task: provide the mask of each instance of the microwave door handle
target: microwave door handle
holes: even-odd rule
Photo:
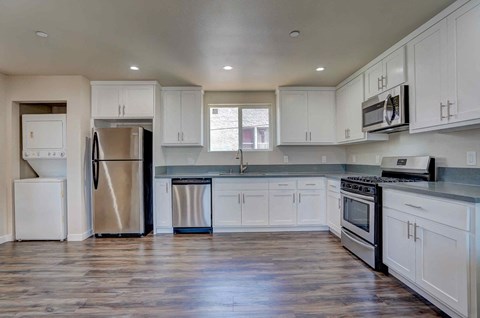
[[[390,126],[392,123],[392,121],[395,116],[395,107],[394,107],[392,102],[391,101],[392,99],[392,95],[390,94],[389,93],[384,102],[384,111],[385,119],[388,125]],[[392,115],[393,116],[389,117],[387,111],[389,101],[392,106]]]

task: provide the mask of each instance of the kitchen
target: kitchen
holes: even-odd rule
[[[153,315],[258,316],[333,315],[432,316],[477,317],[478,225],[479,182],[477,161],[480,116],[475,95],[479,87],[478,37],[480,8],[478,0],[404,2],[368,0],[367,4],[349,1],[332,2],[292,1],[250,3],[203,1],[164,1],[136,7],[129,1],[90,3],[48,0],[40,4],[33,1],[0,1],[0,39],[7,49],[0,53],[1,138],[0,173],[0,243],[1,266],[7,273],[1,288],[8,296],[0,300],[0,312],[6,316],[67,314],[90,316]],[[153,231],[143,238],[95,238],[95,194],[91,151],[95,128],[140,126],[153,133]],[[21,179],[26,154],[22,151],[21,106],[43,103],[66,103],[66,242],[16,240],[14,180]],[[437,183],[379,184],[381,211],[382,263],[389,268],[389,275],[373,270],[358,252],[343,249],[341,216],[345,203],[340,189],[346,177],[373,176],[405,170],[429,171],[431,162],[437,168],[429,177]],[[211,178],[211,223],[205,227],[214,234],[174,234],[174,179]],[[402,95],[408,102],[402,120],[409,119],[408,129],[390,134],[371,130],[364,124],[376,116],[387,123],[400,114]],[[363,112],[377,95],[384,107],[376,113]],[[409,166],[413,157],[428,157],[422,168]],[[15,298],[26,299],[24,304],[15,303]],[[375,27],[379,18],[384,28]]]

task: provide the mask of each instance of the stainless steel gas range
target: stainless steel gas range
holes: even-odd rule
[[[428,181],[435,181],[435,166],[434,159],[428,156],[420,157],[384,157],[381,164],[382,176],[360,176],[341,178],[341,191],[342,213],[341,223],[342,227],[341,236],[342,245],[377,271],[387,271],[382,262],[382,196],[380,183]]]

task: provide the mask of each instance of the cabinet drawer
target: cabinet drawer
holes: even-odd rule
[[[318,190],[325,189],[325,179],[323,178],[299,178],[298,181],[298,189],[301,190],[316,189]]]
[[[470,221],[472,206],[459,201],[447,200],[439,198],[427,196],[412,194],[394,190],[387,189],[383,191],[383,206],[386,207],[405,212],[430,220],[466,231],[470,231]]]
[[[336,180],[327,180],[327,190],[332,192],[339,193],[340,191],[340,181]]]
[[[297,187],[297,179],[295,178],[271,178],[273,179],[269,179],[269,189],[274,190],[284,190],[288,189],[291,190],[295,190]]]
[[[268,179],[264,178],[215,178],[213,182],[213,186],[214,190],[219,191],[226,190],[224,191],[239,190],[241,191],[246,190],[268,190]]]

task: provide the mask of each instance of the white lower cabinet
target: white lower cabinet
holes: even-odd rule
[[[336,180],[327,180],[327,187],[326,198],[327,224],[331,232],[340,238],[341,228],[341,210],[340,187],[340,181]]]
[[[470,244],[469,221],[467,217],[461,225],[458,211],[453,211],[452,207],[460,207],[459,202],[440,199],[438,201],[430,197],[426,197],[389,190],[384,190],[383,213],[383,261],[390,269],[408,280],[428,296],[432,297],[461,316],[466,317],[471,316],[469,284],[472,271],[470,267]],[[473,206],[464,205],[464,209],[470,217]]]
[[[223,178],[214,180],[213,211],[214,227],[218,228],[247,227],[288,227],[293,228],[306,227],[324,227],[326,223],[325,178],[253,178],[237,179]]]
[[[172,233],[172,207],[171,184],[171,179],[156,179],[155,182],[155,233],[168,232]]]

